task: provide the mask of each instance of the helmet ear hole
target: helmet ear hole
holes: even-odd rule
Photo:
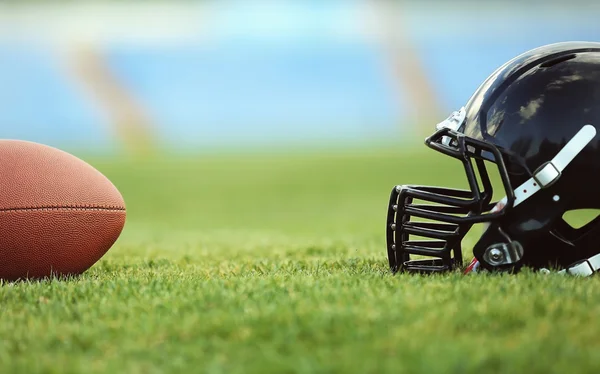
[[[600,215],[600,209],[573,209],[565,212],[562,217],[565,222],[574,229],[578,229],[583,227],[595,219]]]

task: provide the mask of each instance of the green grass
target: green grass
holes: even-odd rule
[[[118,185],[128,205],[128,221],[121,239],[95,266],[78,279],[4,284],[0,289],[0,373],[147,373],[182,372],[235,373],[519,373],[593,373],[600,367],[600,280],[525,273],[514,276],[463,276],[456,274],[429,277],[389,274],[385,252],[384,227],[388,196],[393,184],[410,183],[464,185],[459,164],[429,151],[418,155],[384,150],[305,155],[243,155],[163,158],[147,161],[88,159]],[[466,240],[472,245],[476,232]]]

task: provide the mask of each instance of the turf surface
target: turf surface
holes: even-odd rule
[[[128,222],[120,240],[99,263],[78,279],[4,284],[0,288],[0,373],[151,373],[174,372],[239,373],[371,373],[392,372],[421,373],[592,373],[600,367],[599,340],[600,280],[525,273],[514,276],[462,276],[458,274],[429,277],[388,274],[383,230],[390,187],[398,183],[448,183],[460,187],[464,182],[459,164],[429,152],[416,155],[383,149],[313,154],[172,157],[141,161],[88,159],[118,185],[128,205]]]

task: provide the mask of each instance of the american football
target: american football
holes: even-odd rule
[[[0,140],[0,259],[0,278],[6,280],[27,279],[81,274],[102,257],[118,238],[124,226],[126,215],[125,204],[119,191],[105,176],[88,164],[74,156],[55,148],[32,142],[13,140]]]

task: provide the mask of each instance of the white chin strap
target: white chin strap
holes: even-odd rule
[[[565,274],[585,277],[590,276],[594,274],[600,270],[600,254],[596,255],[571,265],[565,269],[557,272],[557,274]],[[545,273],[551,273],[551,271],[547,269],[540,270]]]
[[[540,269],[540,272],[546,274],[551,274],[552,273],[564,275],[570,275],[582,277],[587,277],[591,276],[600,271],[600,254],[591,257],[575,263],[569,266],[565,269],[555,272],[545,268]],[[474,260],[470,267],[469,272],[476,273],[480,272],[480,263]]]
[[[589,143],[596,136],[596,130],[594,126],[588,124],[583,126],[579,132],[564,146],[552,160],[544,164],[534,172],[534,176],[515,189],[514,192],[515,198],[514,207],[519,205],[539,191],[551,185],[558,180],[564,170],[568,165]],[[504,197],[499,203],[507,204],[507,197]],[[555,198],[561,198],[557,195]]]
[[[596,130],[594,126],[588,124],[583,127],[559,152],[552,160],[542,165],[534,174],[534,176],[515,189],[514,193],[515,197],[515,201],[513,206],[517,206],[532,196],[538,191],[547,187],[554,183],[560,177],[562,172],[568,165],[589,143],[596,136]],[[579,276],[590,276],[599,271],[600,271],[600,253],[594,256],[576,263],[557,273],[560,274],[567,274]],[[561,197],[556,195],[553,200],[557,201]],[[542,269],[543,272],[550,273],[549,269]],[[506,197],[500,201],[506,203]]]

